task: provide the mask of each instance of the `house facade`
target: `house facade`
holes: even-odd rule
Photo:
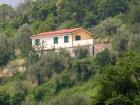
[[[32,46],[35,47],[39,46],[43,46],[45,50],[50,49],[68,48],[69,49],[73,48],[77,46],[91,46],[91,48],[94,44],[93,38],[93,34],[90,32],[82,28],[74,28],[74,29],[58,30],[59,31],[46,32],[40,33],[36,35],[34,35],[31,37],[32,41]]]

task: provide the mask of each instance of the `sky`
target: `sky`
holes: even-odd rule
[[[24,0],[0,0],[0,4],[8,4],[14,7],[16,7],[18,3],[22,2]]]

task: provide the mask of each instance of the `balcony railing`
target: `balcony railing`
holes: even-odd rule
[[[83,40],[75,41],[73,42],[73,46],[78,46],[89,45],[93,45],[93,39],[88,39],[90,40]]]

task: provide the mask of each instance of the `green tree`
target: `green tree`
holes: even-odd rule
[[[18,31],[15,41],[16,43],[16,47],[20,49],[22,51],[22,55],[24,56],[28,56],[29,52],[30,51],[32,46],[31,45],[31,38],[30,38],[32,34],[32,33],[28,24],[23,24],[25,25],[22,25]]]
[[[95,18],[91,18],[93,17],[88,13],[85,12],[88,11],[91,13],[96,13],[95,4],[95,0],[75,0],[77,1],[73,0],[70,1],[66,0],[59,0],[56,2],[56,6],[58,15],[58,21],[62,23],[65,21],[67,21],[71,20],[76,22],[80,25],[87,26],[87,24],[83,25],[82,23],[90,23],[88,24],[93,25],[94,23]],[[89,17],[90,16],[91,17],[87,18],[87,13]],[[96,14],[95,15],[96,17]]]
[[[33,48],[32,51],[29,52],[28,60],[28,64],[33,64],[39,61],[39,54],[37,52],[37,50],[36,52]]]
[[[35,63],[29,66],[29,68],[30,72],[29,70],[30,76],[29,74],[31,81],[32,79],[33,83],[37,83],[38,85],[42,84],[45,80],[46,77],[47,79],[47,75],[46,71],[48,70],[44,70],[46,69],[42,66],[44,65],[41,65],[41,62],[36,62],[38,63]]]
[[[139,12],[140,8],[140,3],[139,5],[135,5],[131,7],[128,15],[128,21],[130,24],[139,23],[140,23],[140,10]]]
[[[133,5],[130,9],[129,13],[128,14],[128,20],[130,35],[129,36],[129,40],[128,47],[129,45],[129,50],[134,51],[140,51],[140,43],[139,42],[140,38],[139,33],[140,35],[139,27],[140,29],[140,18],[139,11],[140,7],[139,9],[140,4],[136,4],[138,5]]]
[[[113,17],[121,13],[126,13],[128,11],[129,7],[128,1],[124,0],[96,0],[96,4],[97,8],[98,16],[100,19],[106,19],[108,17]]]
[[[66,21],[60,25],[59,28],[60,29],[68,29],[72,27],[75,28],[73,27],[78,27],[79,26],[76,22],[72,21]]]
[[[113,105],[119,103],[117,104],[124,105],[131,104],[131,103],[134,99],[135,95],[137,95],[139,91],[139,76],[138,78],[139,72],[137,72],[140,67],[139,68],[140,57],[139,53],[130,53],[124,57],[119,59],[116,64],[117,65],[113,66],[111,65],[106,67],[103,73],[103,77],[100,81],[101,85],[101,89],[102,90],[98,91],[98,94],[94,101],[95,103],[96,101],[96,105],[104,105],[106,103],[108,105]]]
[[[7,35],[0,34],[0,64],[1,66],[7,64],[9,60],[13,58],[15,54],[14,49],[15,51],[14,46],[13,40],[11,43],[6,36]]]
[[[83,60],[79,60],[74,62],[73,64],[73,68],[72,68],[76,73],[76,79],[80,81],[85,81],[89,79],[91,75],[96,73],[96,71],[92,62],[92,61],[89,60],[91,59],[85,59]]]
[[[112,18],[110,17],[102,21],[101,22],[101,23],[96,26],[94,30],[95,34],[95,35],[99,37],[100,36],[101,37],[105,37],[110,36],[111,37],[116,35],[117,31],[121,25],[121,20],[116,18]]]
[[[106,65],[112,63],[110,64],[115,64],[116,60],[115,62],[115,56],[111,54],[111,52],[107,49],[104,50],[104,51],[96,55],[95,61],[97,65],[101,65],[99,66],[104,67]]]
[[[140,23],[136,23],[136,24],[131,25],[130,31],[129,40],[128,47],[130,51],[135,51],[139,52],[140,50],[140,40],[139,42],[140,38],[140,30],[139,32],[140,28]]]
[[[129,45],[128,46],[129,40],[129,35],[130,33],[126,25],[122,25],[117,31],[116,36],[115,35],[112,41],[112,45],[115,52],[116,51],[119,56],[122,56],[128,51]]]
[[[6,4],[2,4],[4,5],[0,5],[0,22],[7,21],[12,21],[16,19],[16,14],[15,9],[10,6]]]

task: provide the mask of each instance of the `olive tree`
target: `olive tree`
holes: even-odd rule
[[[15,40],[16,44],[17,49],[18,48],[22,51],[22,55],[25,56],[27,56],[29,52],[31,49],[32,44],[31,43],[31,38],[30,38],[32,34],[32,33],[28,24],[23,24],[19,29]]]
[[[10,41],[5,35],[1,34],[0,34],[0,65],[4,65],[8,63],[9,60],[13,57],[14,57],[14,45],[13,41]]]

